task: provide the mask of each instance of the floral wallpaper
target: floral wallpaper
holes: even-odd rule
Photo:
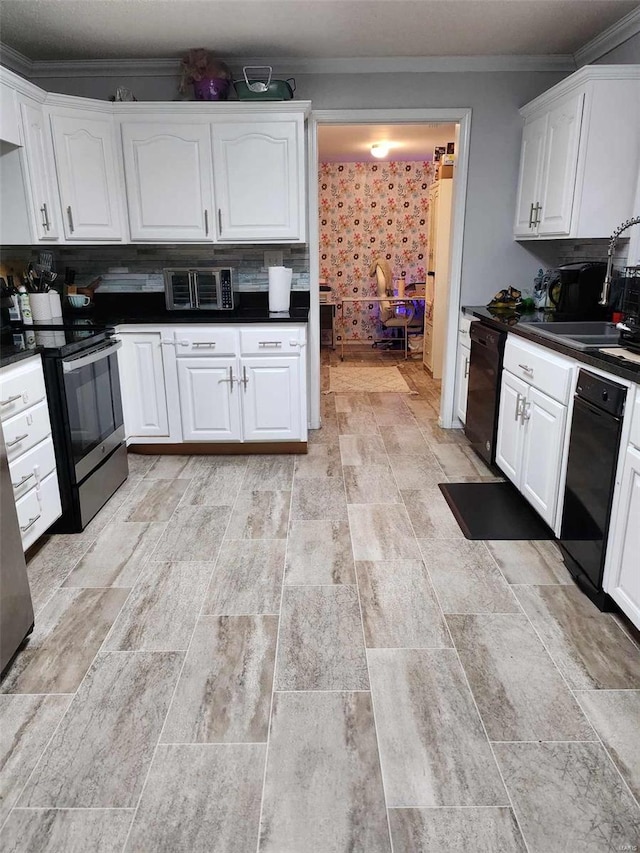
[[[344,332],[345,341],[366,341],[381,337],[377,303],[366,303],[366,296],[376,296],[376,278],[369,276],[370,264],[380,254],[389,260],[394,280],[402,278],[407,282],[425,282],[426,271],[428,223],[428,189],[433,180],[434,166],[430,161],[411,162],[385,161],[379,162],[321,163],[319,172],[320,202],[320,275],[332,289],[332,299],[362,295],[363,303],[344,303]],[[339,341],[343,333],[338,311],[336,331]]]

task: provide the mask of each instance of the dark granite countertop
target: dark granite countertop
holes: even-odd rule
[[[31,357],[40,353],[44,349],[41,347],[37,347],[33,349],[25,349],[18,346],[14,346],[10,344],[2,344],[0,347],[0,367],[4,367],[18,362]]]
[[[536,333],[536,323],[543,320],[546,322],[553,321],[553,316],[537,311],[521,314],[513,310],[504,309],[500,311],[481,306],[466,306],[462,308],[465,314],[478,318],[491,327],[512,333],[573,359],[588,366],[595,367],[632,382],[640,383],[640,364],[633,362],[596,350],[583,351]],[[562,320],[572,319],[563,317]]]
[[[88,317],[99,323],[114,326],[125,324],[241,324],[274,323],[307,323],[309,314],[309,293],[305,291],[292,291],[290,312],[268,313],[268,294],[264,292],[240,293],[240,304],[230,311],[170,311],[166,309],[164,293],[148,293],[144,294],[124,293],[96,293],[94,305],[85,312],[75,311],[69,314],[70,318]]]

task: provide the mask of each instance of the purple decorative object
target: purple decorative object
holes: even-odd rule
[[[207,78],[199,81],[193,81],[194,94],[196,100],[211,101],[227,100],[230,87],[230,80],[222,78]]]

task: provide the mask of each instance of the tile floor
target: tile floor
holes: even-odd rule
[[[400,364],[414,394],[322,394],[324,429],[311,435],[307,457],[130,457],[132,476],[82,535],[50,537],[28,566],[38,618],[33,636],[0,687],[0,848],[5,852],[146,851],[236,853],[469,853],[546,853],[640,850],[640,654],[637,638],[619,618],[600,613],[575,589],[552,544],[545,542],[469,542],[463,538],[437,487],[438,481],[492,478],[458,433],[437,427],[438,388],[417,363]],[[351,355],[351,364],[395,363],[395,355],[364,351]],[[322,370],[325,386],[331,353],[324,353]]]

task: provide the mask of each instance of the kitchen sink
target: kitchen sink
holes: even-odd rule
[[[614,324],[601,321],[583,321],[581,322],[550,322],[532,323],[528,327],[533,333],[565,344],[579,350],[595,349],[605,346],[619,346],[619,331]]]

